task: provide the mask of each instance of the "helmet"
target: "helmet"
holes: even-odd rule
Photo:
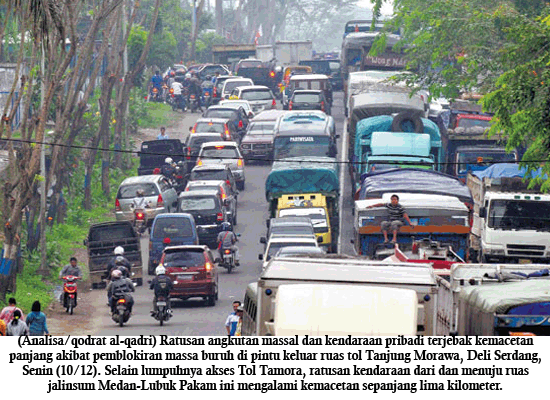
[[[124,248],[121,246],[117,246],[114,250],[114,254],[117,255],[118,255],[122,256],[124,253]],[[138,192],[140,191],[139,189]]]
[[[277,66],[276,68],[275,66],[275,72],[280,73],[278,72],[282,72],[282,68],[281,66]]]
[[[204,78],[207,80],[211,80],[212,79],[211,75],[208,75]]]
[[[191,78],[191,74],[190,73],[186,73],[185,76],[186,79],[190,79]]]
[[[120,279],[122,276],[122,272],[120,270],[116,269],[111,272],[111,277],[114,279]]]
[[[120,265],[124,264],[125,260],[124,257],[119,255],[115,259],[115,263],[116,265]]]
[[[170,76],[173,76],[171,77],[175,76],[175,71],[171,70],[173,71],[170,71]]]
[[[165,267],[162,265],[158,265],[155,270],[155,273],[158,277],[158,275],[162,275],[166,273]]]
[[[221,225],[223,231],[230,231],[232,226],[231,227],[231,223],[227,222],[223,222]]]
[[[139,189],[136,191],[136,195],[139,197],[143,197],[144,195],[144,191],[143,189]],[[123,254],[122,252],[121,254]]]
[[[172,164],[173,162],[172,158],[168,157],[165,159],[165,163],[168,164]]]

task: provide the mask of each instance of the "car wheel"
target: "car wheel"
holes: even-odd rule
[[[211,307],[215,306],[216,300],[216,299],[215,295],[210,295],[212,296],[208,296],[206,300],[207,304],[207,306]]]
[[[245,183],[243,180],[242,182],[238,182],[237,185],[238,190],[245,190]]]
[[[143,286],[143,279],[141,278],[137,278],[136,280],[137,286]]]

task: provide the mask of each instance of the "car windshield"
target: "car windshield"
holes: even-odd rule
[[[236,116],[237,110],[231,109],[208,109],[206,113],[205,117],[212,118],[232,119]]]
[[[335,156],[331,154],[330,138],[327,136],[299,136],[297,137],[291,136],[289,137],[276,137],[274,141],[274,158],[279,159],[293,157],[300,157],[305,156],[320,157]]]
[[[296,216],[309,217],[312,221],[315,233],[324,233],[328,232],[328,226],[325,209],[321,208],[291,208],[279,210],[279,217],[290,216]]]
[[[293,102],[300,103],[316,103],[321,101],[320,96],[318,93],[298,93],[293,96]]]
[[[224,93],[231,93],[235,88],[243,86],[252,86],[252,83],[247,80],[243,79],[238,81],[226,82],[225,85]]]
[[[173,218],[160,218],[156,219],[154,223],[154,227],[152,236],[155,238],[163,238],[167,237],[172,238],[177,238],[193,236],[193,228],[189,218],[183,217],[175,217]]]
[[[239,158],[238,150],[234,147],[218,146],[216,147],[207,147],[202,149],[200,156],[207,159],[210,158],[225,158],[232,159]]]
[[[490,120],[481,119],[467,118],[460,118],[458,121],[457,127],[460,128],[465,128],[465,129],[478,127],[479,128],[489,129],[491,125],[491,124]]]
[[[220,134],[224,133],[225,128],[223,123],[203,122],[197,122],[195,129],[195,132],[200,133],[209,133],[211,132],[216,133],[220,133]]]
[[[291,241],[287,242],[284,242],[270,243],[267,253],[266,261],[270,260],[282,247],[296,246],[297,244],[295,241]],[[304,243],[298,243],[302,247],[316,247],[316,243],[314,242],[308,242]]]
[[[253,135],[272,135],[275,125],[274,123],[270,123],[252,122],[249,126],[248,134]]]
[[[461,152],[458,156],[458,173],[466,173],[469,169],[474,170],[482,170],[486,168],[494,162],[507,162],[516,160],[516,153],[506,153],[504,150],[499,152],[490,152],[477,151],[470,153]],[[477,163],[479,158],[483,162]]]
[[[190,180],[192,181],[197,180],[226,180],[227,178],[227,172],[224,170],[196,170],[191,172]]]
[[[184,268],[199,267],[205,265],[205,259],[204,255],[202,251],[184,251],[172,251],[165,253],[164,259],[163,263],[166,268],[177,268],[175,267]]]
[[[490,202],[488,216],[489,217],[488,226],[492,228],[516,230],[529,229],[550,231],[550,203],[538,201],[520,200],[509,200],[493,200]]]
[[[258,90],[247,90],[242,92],[241,97],[243,100],[254,101],[266,100],[270,100],[274,99],[269,89],[265,90],[260,89]]]
[[[191,197],[187,198],[180,198],[180,211],[201,210],[213,210],[217,208],[215,199],[212,197]]]
[[[117,196],[118,199],[132,199],[137,197],[137,190],[144,190],[144,197],[157,196],[159,193],[158,189],[156,185],[152,183],[136,183],[134,184],[129,184],[121,186],[119,189]]]

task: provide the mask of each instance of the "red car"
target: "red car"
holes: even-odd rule
[[[173,281],[174,285],[170,295],[172,299],[186,300],[191,298],[200,297],[204,299],[209,306],[214,306],[218,298],[218,277],[217,268],[214,262],[214,258],[209,248],[203,245],[185,245],[181,246],[176,246],[166,247],[161,258],[160,264],[164,265],[167,274]]]

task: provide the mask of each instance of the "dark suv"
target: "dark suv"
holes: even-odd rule
[[[209,118],[224,119],[229,121],[228,124],[232,124],[239,136],[233,140],[240,142],[240,140],[244,134],[248,126],[249,122],[248,116],[244,109],[241,107],[237,109],[229,107],[219,106],[212,106],[208,108],[203,115],[204,118]]]
[[[239,136],[233,125],[229,123],[228,119],[216,118],[202,118],[197,120],[195,124],[191,129],[191,133],[217,133],[221,135],[223,140],[233,141],[237,140]]]
[[[140,157],[140,164],[138,168],[138,175],[152,175],[155,168],[161,168],[164,164],[167,157],[172,158],[174,162],[185,161],[185,154],[183,149],[183,145],[179,139],[165,139],[163,140],[144,141],[141,146]]]
[[[171,298],[176,298],[181,300],[185,300],[195,297],[201,297],[206,301],[208,306],[214,306],[217,299],[219,290],[217,268],[214,263],[214,259],[208,247],[199,245],[185,245],[181,246],[172,246],[165,248],[161,260],[166,270],[167,275],[171,278],[174,283],[173,288],[170,293]]]
[[[292,95],[289,101],[289,110],[320,110],[324,112],[328,115],[332,114],[331,113],[330,104],[327,100],[323,91],[321,90],[295,90]]]
[[[197,228],[200,244],[207,245],[212,248],[217,248],[217,235],[222,231],[221,224],[230,220],[228,213],[228,205],[226,201],[221,199],[217,190],[205,190],[201,191],[187,191],[180,193],[178,201],[178,208],[181,212],[191,214],[194,218]]]
[[[196,164],[199,152],[201,147],[203,143],[212,142],[217,142],[224,139],[222,134],[217,133],[191,133],[188,137],[186,144],[186,157],[187,171],[191,171]]]

